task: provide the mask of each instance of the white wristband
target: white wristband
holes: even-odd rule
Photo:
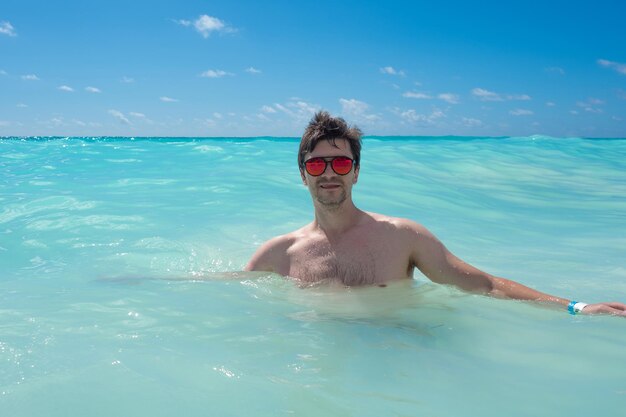
[[[572,300],[568,305],[567,308],[570,314],[574,315],[582,311],[588,304]]]

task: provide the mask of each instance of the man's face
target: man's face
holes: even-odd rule
[[[357,183],[358,175],[358,168],[353,167],[351,171],[345,175],[339,175],[335,173],[329,163],[328,163],[323,174],[316,176],[312,176],[305,171],[307,170],[301,170],[301,174],[303,182],[309,189],[313,199],[322,205],[328,208],[338,208],[346,199],[351,198],[351,191],[353,184]],[[336,148],[326,140],[319,141],[314,150],[304,155],[304,161],[316,157],[324,157],[345,156],[352,159],[353,157],[349,144],[346,139],[335,139]]]

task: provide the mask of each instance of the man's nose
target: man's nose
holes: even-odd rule
[[[331,177],[335,175],[335,173],[332,168],[331,165],[332,162],[330,161],[326,161],[326,164],[324,172],[320,175],[326,177]]]

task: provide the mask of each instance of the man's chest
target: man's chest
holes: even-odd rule
[[[311,241],[295,246],[289,255],[290,262],[288,275],[307,282],[316,282],[324,280],[337,281],[349,286],[385,283],[391,280],[410,277],[413,269],[410,263],[408,251],[404,248],[389,242],[384,242],[375,238],[361,239],[363,238],[331,243],[323,239]]]

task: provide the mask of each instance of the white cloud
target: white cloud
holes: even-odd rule
[[[202,15],[194,22],[194,26],[198,32],[200,32],[205,38],[209,36],[211,32],[216,31],[221,31],[225,29],[226,25],[220,19],[210,16],[206,15]]]
[[[180,100],[173,98],[171,98],[166,96],[162,96],[161,98],[160,96],[160,100],[164,102],[177,102]]]
[[[137,112],[129,112],[129,115],[138,118],[144,118],[146,117],[145,114]]]
[[[579,113],[578,111],[574,110],[570,110],[570,111],[569,113],[573,115],[578,115]]]
[[[563,75],[565,74],[565,72],[562,68],[558,67],[548,67],[544,69],[547,72]]]
[[[84,122],[76,119],[73,119],[72,122],[79,126],[84,127],[88,125]]]
[[[524,116],[533,115],[534,113],[533,111],[524,109],[514,109],[516,110],[512,110],[508,113],[514,116]]]
[[[445,117],[445,115],[442,111],[438,109],[434,109],[432,113],[429,116],[430,120],[432,120],[440,118]]]
[[[178,20],[175,22],[184,26],[193,26],[204,38],[208,38],[213,32],[225,33],[229,33],[236,32],[236,29],[228,25],[224,22],[218,18],[206,15],[200,15],[196,20],[192,22],[188,20]]]
[[[218,119],[222,119],[223,117],[223,115],[222,114],[218,112],[214,112],[213,115],[214,118]]]
[[[348,99],[340,98],[339,101],[342,107],[342,113],[343,113],[353,118],[358,122],[374,122],[380,120],[380,116],[368,112],[369,106],[367,103],[354,99]]]
[[[135,81],[134,79],[126,76],[124,76],[121,80],[122,83],[134,83]]]
[[[10,121],[0,120],[0,127],[7,127],[11,125],[11,122]]]
[[[603,110],[595,106],[603,105],[604,101],[594,98],[589,98],[587,101],[583,102],[579,101],[578,103],[577,101],[577,106],[583,108],[585,111],[598,114],[603,112]]]
[[[481,88],[475,88],[472,90],[472,94],[480,99],[480,100],[485,101],[503,101],[502,97],[498,94]]]
[[[17,35],[14,28],[11,24],[11,23],[7,21],[2,21],[4,22],[0,22],[0,34],[2,34],[7,35],[13,37],[17,36]]]
[[[200,75],[201,77],[212,78],[220,78],[227,75],[235,75],[222,70],[207,70]]]
[[[318,109],[318,107],[314,105],[301,100],[294,103],[288,103],[288,105],[296,109],[299,113],[308,114],[314,114]]]
[[[446,116],[441,110],[435,108],[430,114],[420,114],[415,111],[416,110],[410,109],[399,113],[400,117],[411,123],[417,123],[426,125],[430,125],[434,124],[436,120]]]
[[[602,113],[603,113],[603,110],[598,108],[590,107],[584,107],[584,110],[588,112],[597,114]]]
[[[369,106],[364,102],[354,99],[348,99],[340,98],[339,101],[342,107],[342,112],[346,114],[353,115],[358,115],[363,113],[367,110]]]
[[[553,107],[557,105],[553,102],[549,102],[551,101],[545,103],[545,105],[549,107]]]
[[[250,67],[245,70],[245,71],[252,74],[258,74],[262,72],[262,71],[257,69],[253,67]]]
[[[23,103],[18,103],[16,106],[16,107],[21,108],[26,108],[29,106]]]
[[[501,94],[490,91],[480,88],[474,88],[471,93],[482,101],[495,101],[514,100],[524,101],[533,100],[530,96],[526,94],[508,95],[502,96]]]
[[[626,64],[607,60],[603,59],[600,59],[596,62],[600,65],[604,67],[610,68],[624,75],[626,75]]]
[[[62,85],[58,87],[59,90],[69,92],[74,92],[74,89],[66,85]]]
[[[465,126],[470,127],[480,127],[484,125],[484,124],[481,120],[473,118],[469,118],[463,117],[462,120],[462,122]]]
[[[431,99],[436,98],[447,102],[451,104],[459,104],[459,96],[455,94],[449,93],[440,93],[435,97],[428,94],[418,92],[408,91],[404,93],[403,92],[402,96],[407,98],[422,99]]]
[[[54,126],[60,126],[64,124],[63,119],[62,117],[55,117],[51,119],[46,123],[53,125]]]
[[[400,111],[396,110],[399,116],[400,116],[408,121],[414,122],[415,121],[422,119],[423,116],[419,114],[413,109],[411,109],[404,111]]]
[[[287,114],[292,115],[293,113],[293,112],[284,106],[278,103],[275,103],[274,106],[279,110]]]
[[[101,93],[101,90],[98,88],[91,86],[89,86],[85,88],[85,92],[86,91],[90,93]]]
[[[125,115],[121,112],[117,110],[112,109],[108,111],[108,113],[117,119],[122,123],[125,124],[130,125],[131,123]]]
[[[263,107],[262,105],[261,111],[265,113],[276,113],[276,110],[274,108],[270,106],[264,105]]]
[[[310,118],[320,107],[314,104],[312,104],[300,99],[296,99],[288,102],[284,105],[278,103],[274,103],[273,108],[288,115],[290,117],[299,123]],[[262,110],[265,109],[272,108],[269,106],[263,106]]]
[[[3,70],[0,70],[0,75],[7,75],[7,72]]]
[[[32,74],[26,74],[28,75],[23,75],[22,74],[21,79],[25,80],[29,80],[36,81],[41,80],[36,76],[38,75]]]
[[[432,97],[426,94],[422,93],[408,91],[404,93],[403,92],[402,96],[407,98],[424,99],[431,99]]]
[[[199,118],[195,118],[194,121],[195,122],[199,123],[201,126],[210,128],[214,128],[216,125],[216,124],[215,120],[208,118],[201,119]]]
[[[451,104],[458,104],[459,102],[459,96],[451,93],[441,93],[436,97]]]
[[[392,75],[396,75],[403,76],[405,75],[404,71],[400,70],[397,70],[390,66],[388,66],[380,68],[380,72],[384,74]]]

